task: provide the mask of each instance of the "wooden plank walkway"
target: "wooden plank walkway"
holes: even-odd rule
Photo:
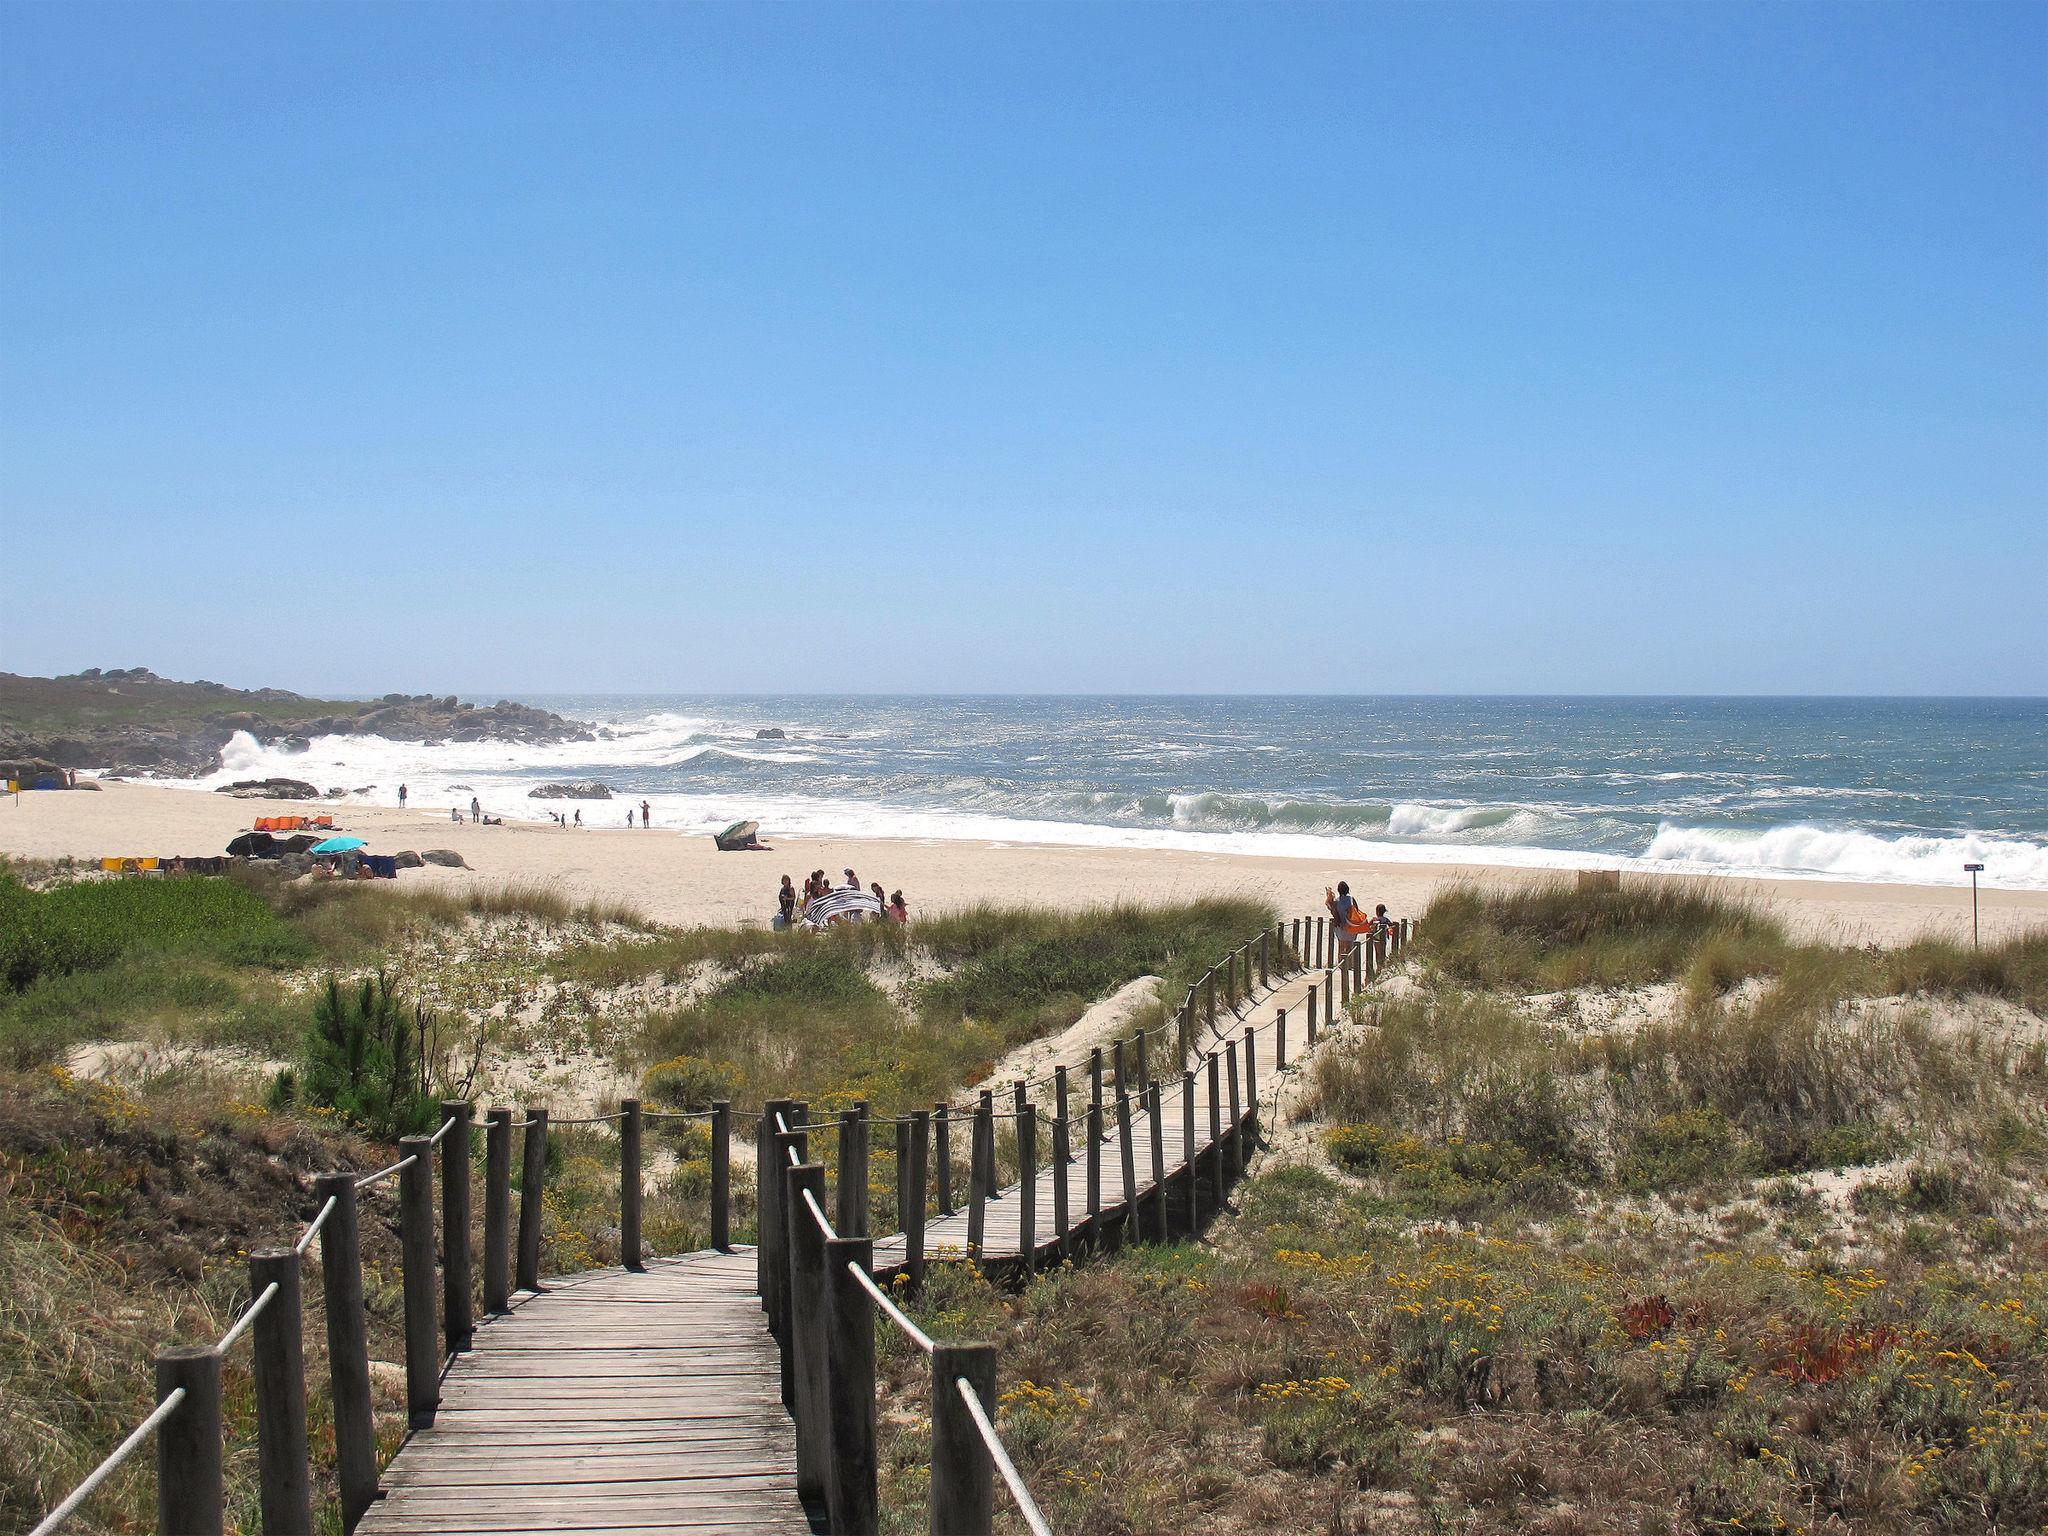
[[[367,1536],[498,1536],[502,1533],[726,1531],[740,1533],[808,1533],[816,1529],[796,1495],[794,1429],[781,1401],[781,1363],[757,1296],[753,1248],[650,1261],[643,1273],[614,1268],[548,1281],[545,1291],[519,1295],[510,1314],[480,1324],[473,1348],[448,1367],[434,1424],[410,1437],[381,1477],[384,1493],[357,1528]],[[1203,1051],[1256,1026],[1256,1077],[1261,1104],[1271,1105],[1280,1082],[1275,1014],[1290,1012],[1290,1068],[1306,1053],[1305,999],[1323,980],[1318,971],[1286,980],[1236,1015],[1221,1012],[1219,1036],[1200,1030]],[[1019,1257],[1021,1198],[1013,1185],[987,1204],[984,1252],[991,1261]],[[1104,1219],[1124,1211],[1124,1186],[1113,1099],[1107,1099],[1101,1179]],[[1035,1249],[1045,1253],[1055,1244],[1049,1119],[1044,1119],[1036,1200]],[[1180,1080],[1162,1084],[1164,1166],[1170,1180],[1185,1164]],[[1140,1203],[1153,1187],[1150,1120],[1133,1096],[1132,1135]],[[965,1252],[968,1220],[965,1209],[927,1225],[927,1255]],[[1068,1170],[1073,1224],[1086,1216],[1085,1153],[1077,1135]],[[1210,1145],[1210,1089],[1205,1069],[1194,1080],[1198,1148]],[[903,1264],[901,1234],[875,1240],[875,1268],[886,1272]],[[1230,1130],[1228,1074],[1218,1072],[1219,1123]],[[1069,1105],[1079,1125],[1089,1099],[1085,1072]],[[955,1125],[963,1151],[969,1121]]]
[[[1288,1073],[1296,1071],[1307,1051],[1306,1016],[1308,993],[1323,990],[1322,971],[1284,980],[1235,1015],[1219,1005],[1218,1032],[1213,1038],[1205,1026],[1198,1027],[1197,1048],[1201,1053],[1241,1040],[1246,1028],[1256,1029],[1254,1064],[1262,1113],[1270,1110],[1280,1083],[1278,1030],[1272,1027],[1281,1009],[1288,1013]],[[1085,1114],[1091,1098],[1086,1071],[1071,1076],[1069,1111],[1074,1127],[1067,1174],[1071,1225],[1078,1229],[1086,1218]],[[1019,1185],[1010,1185],[987,1203],[982,1251],[989,1262],[1016,1259],[1021,1255],[1021,1201]],[[1101,1153],[1101,1201],[1105,1224],[1123,1217],[1125,1206],[1121,1148],[1113,1094],[1105,1067],[1104,1140]],[[1055,1173],[1052,1166],[1049,1113],[1040,1112],[1033,1244],[1039,1258],[1054,1252]],[[1186,1163],[1181,1074],[1175,1070],[1171,1082],[1161,1079],[1162,1159],[1170,1190]],[[1133,1090],[1131,1112],[1135,1181],[1141,1210],[1149,1203],[1153,1186],[1150,1116]],[[968,1216],[964,1203],[955,1214],[927,1222],[925,1243],[927,1258],[961,1257],[968,1248]],[[1206,1160],[1210,1143],[1210,1086],[1207,1071],[1196,1061],[1194,1093],[1198,1163]],[[905,1240],[900,1232],[874,1240],[876,1269],[893,1270],[905,1261]],[[1230,1077],[1226,1068],[1217,1073],[1218,1125],[1230,1132]],[[954,1125],[955,1148],[964,1156],[972,1121],[964,1115]],[[1000,1092],[994,1102],[999,1113],[1014,1101]],[[1240,1104],[1248,1104],[1245,1084],[1239,1082]]]
[[[511,1314],[482,1323],[471,1349],[448,1368],[435,1423],[410,1438],[383,1474],[384,1495],[357,1526],[367,1536],[482,1536],[486,1533],[726,1531],[744,1533],[809,1533],[814,1529],[795,1493],[795,1432],[781,1401],[779,1360],[756,1297],[753,1249],[650,1261],[643,1274],[612,1268],[549,1281],[543,1292],[518,1296]]]

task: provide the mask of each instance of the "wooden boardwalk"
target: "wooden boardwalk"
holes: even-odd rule
[[[382,1475],[385,1492],[356,1529],[371,1536],[458,1536],[521,1532],[672,1532],[809,1533],[814,1529],[795,1493],[795,1432],[781,1400],[778,1352],[762,1321],[752,1249],[650,1261],[642,1274],[613,1268],[550,1281],[543,1292],[521,1295],[510,1313],[479,1325],[474,1347],[449,1366],[435,1423],[411,1437]]]
[[[756,1292],[756,1252],[750,1248],[650,1261],[643,1273],[613,1268],[551,1281],[475,1331],[474,1347],[449,1365],[435,1422],[409,1438],[381,1477],[383,1493],[357,1528],[370,1536],[445,1536],[548,1532],[809,1532],[826,1528],[808,1516],[796,1493],[796,1439],[781,1396],[781,1361]],[[1253,1072],[1260,1102],[1270,1106],[1281,1080],[1276,1013],[1288,1009],[1290,1067],[1306,1052],[1306,995],[1323,986],[1323,972],[1286,979],[1239,1013],[1221,1012],[1218,1035],[1199,1030],[1204,1053],[1257,1027]],[[988,1260],[1018,1259],[1023,1201],[1014,1185],[987,1203],[983,1250]],[[1100,1181],[1103,1227],[1126,1215],[1122,1157],[1113,1096],[1106,1098]],[[1212,1124],[1231,1137],[1230,1078],[1218,1071],[1215,1117],[1205,1068],[1193,1080],[1198,1163],[1209,1162]],[[1077,1132],[1067,1171],[1071,1225],[1081,1229],[1087,1217],[1084,1134],[1090,1084],[1083,1073],[1070,1104]],[[1181,1077],[1162,1084],[1162,1161],[1170,1190],[1186,1163]],[[1055,1178],[1049,1143],[1041,1142],[1033,1246],[1040,1257],[1055,1249]],[[1131,1137],[1139,1209],[1146,1213],[1154,1179],[1150,1120],[1134,1092]],[[965,1208],[926,1225],[926,1254],[934,1259],[966,1252],[969,1220]],[[887,1272],[905,1262],[901,1234],[875,1240],[875,1268]],[[961,1119],[956,1150],[964,1153],[969,1120]]]

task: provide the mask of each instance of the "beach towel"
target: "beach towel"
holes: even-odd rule
[[[140,869],[147,871],[157,870],[160,866],[159,857],[149,856],[138,860]]]
[[[121,865],[121,860],[117,857],[103,857],[100,862],[103,872],[119,872]]]
[[[393,879],[397,877],[396,855],[384,855],[364,854],[363,858],[374,875],[379,878]]]
[[[804,908],[802,920],[809,927],[820,928],[845,922],[861,922],[872,916],[883,917],[883,904],[869,892],[842,887],[810,901]]]

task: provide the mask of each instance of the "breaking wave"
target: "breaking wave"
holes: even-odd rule
[[[1641,855],[1645,860],[1745,873],[1791,873],[1859,880],[1955,885],[1968,883],[1965,863],[1984,864],[1983,880],[1987,885],[2048,889],[2048,844],[1974,834],[1884,836],[1796,823],[1757,831],[1673,826],[1662,825]]]

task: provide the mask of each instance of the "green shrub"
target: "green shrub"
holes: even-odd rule
[[[316,1002],[305,1048],[305,1067],[299,1091],[307,1104],[332,1109],[370,1134],[386,1140],[431,1130],[439,1117],[437,1103],[429,1088],[427,1042],[433,1019],[424,1009],[404,1007],[382,971],[351,992],[331,976]],[[281,1074],[273,1094],[282,1098],[289,1088]]]
[[[253,891],[227,878],[194,876],[146,877],[85,881],[29,892],[4,867],[0,867],[0,979],[8,990],[21,993],[43,978],[106,968],[126,953],[141,951],[206,955],[228,963],[278,969],[305,961],[310,947]]]
[[[708,1110],[716,1100],[731,1100],[740,1071],[732,1062],[712,1062],[693,1055],[679,1055],[650,1067],[643,1078],[643,1097],[658,1108],[686,1111]]]
[[[1634,1131],[1617,1163],[1616,1178],[1622,1186],[1637,1195],[1690,1187],[1745,1176],[1750,1171],[1745,1148],[1735,1126],[1717,1109],[1705,1107],[1660,1115]]]

